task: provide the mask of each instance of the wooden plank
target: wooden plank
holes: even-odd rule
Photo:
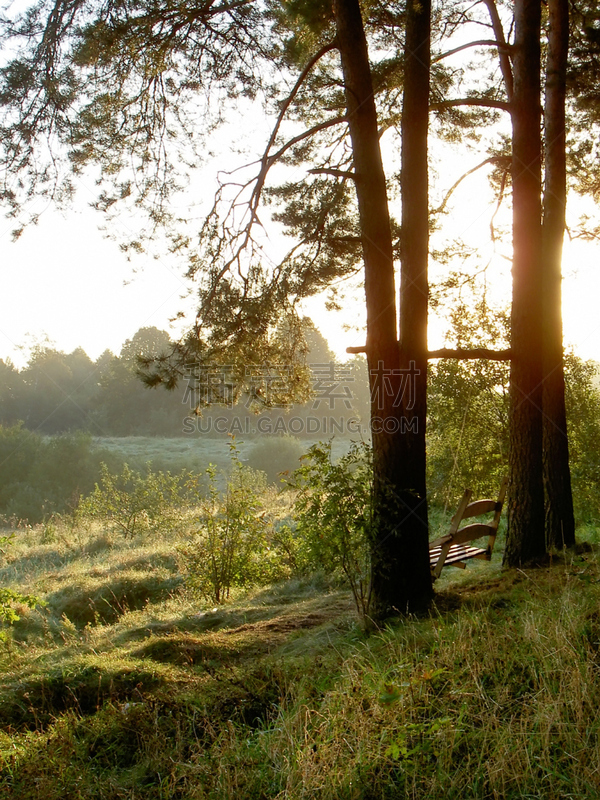
[[[481,548],[456,548],[456,550],[451,549],[448,554],[445,562],[450,563],[455,560],[467,560],[469,559],[487,555],[487,551]]]
[[[429,542],[429,548],[430,550],[437,547],[441,547],[444,544],[452,539],[452,534],[449,533],[445,535]]]
[[[488,550],[481,548],[473,548],[475,547],[466,548],[459,546],[450,548],[445,560],[445,563],[449,563],[453,560],[459,559],[457,560],[476,558],[488,558]],[[433,566],[437,563],[441,554],[442,548],[436,548],[430,552],[430,565]]]
[[[456,512],[452,518],[449,531],[449,535],[453,535],[456,531],[463,517],[464,512],[468,505],[472,494],[472,490],[466,489],[460,502]]]
[[[483,499],[469,504],[462,515],[462,519],[467,519],[472,517],[490,513],[501,509],[503,503],[498,503],[497,501],[489,499]]]
[[[495,534],[495,529],[491,524],[477,523],[473,523],[462,528],[457,531],[452,538],[452,544],[461,544]]]

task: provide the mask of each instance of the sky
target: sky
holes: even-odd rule
[[[49,339],[57,349],[69,352],[80,346],[95,360],[106,348],[118,354],[123,343],[142,327],[155,326],[176,336],[183,326],[171,327],[169,320],[181,310],[193,310],[193,298],[182,299],[190,287],[178,268],[165,255],[136,257],[129,263],[117,243],[106,239],[98,228],[101,216],[81,203],[77,209],[62,213],[50,208],[42,214],[39,224],[26,230],[16,243],[11,240],[11,223],[5,219],[0,221],[0,290],[4,299],[0,327],[0,358],[9,358],[20,367],[26,362],[26,346]],[[600,244],[566,239],[564,256],[563,306],[565,343],[586,359],[600,360]],[[310,302],[305,309],[329,341],[335,355],[343,359],[346,347],[365,343],[362,330],[344,330],[344,323],[353,324],[362,316],[362,298],[349,302],[347,313],[327,312],[322,299]],[[443,324],[431,317],[430,347],[444,345]],[[467,235],[474,220],[464,207],[457,218]]]
[[[169,319],[187,305],[181,298],[189,287],[178,271],[163,258],[141,257],[130,263],[116,242],[105,239],[99,228],[99,215],[90,209],[84,208],[64,214],[51,209],[42,214],[38,225],[28,228],[15,243],[10,238],[11,225],[6,221],[0,237],[0,285],[5,306],[0,321],[0,358],[10,358],[20,366],[24,357],[18,348],[48,339],[60,350],[69,352],[80,346],[95,360],[106,348],[118,354],[123,343],[142,327],[154,326],[170,331]]]
[[[39,224],[27,228],[15,243],[10,235],[15,224],[0,214],[0,292],[4,300],[0,323],[0,357],[22,367],[27,361],[28,348],[47,339],[59,350],[70,352],[81,346],[94,361],[106,348],[118,355],[123,343],[143,327],[155,326],[177,337],[185,327],[185,319],[172,328],[170,321],[180,311],[186,312],[188,323],[193,319],[194,301],[190,283],[183,276],[183,267],[163,250],[132,257],[130,263],[116,241],[110,240],[99,230],[105,219],[88,205],[96,197],[94,182],[80,175],[73,207],[62,212],[35,201],[26,211],[39,213]],[[489,261],[491,267],[486,274],[492,301],[505,308],[510,303],[510,234],[503,245],[490,246],[490,221],[495,208],[486,172],[481,170],[463,181],[452,196],[443,230],[480,249],[474,268]],[[563,266],[563,310],[565,343],[585,359],[600,361],[600,244],[566,239]],[[212,159],[198,175],[192,178],[191,197],[204,197],[204,203],[213,197],[213,185],[219,165],[232,163],[233,154],[246,141],[246,151],[238,156],[241,164],[253,161],[266,138],[269,122],[258,108],[243,108],[246,126],[230,121],[211,146]],[[325,336],[337,358],[344,360],[346,347],[365,344],[363,291],[348,299],[342,312],[328,312],[323,297],[306,302],[305,311]],[[438,205],[449,187],[468,169],[482,160],[481,152],[464,147],[457,149],[436,143],[431,152],[432,206]],[[444,347],[446,323],[430,314],[430,348]],[[584,202],[573,196],[569,202],[571,225],[582,212],[596,218],[599,212],[590,201]],[[122,239],[132,235],[131,218],[123,216],[114,221],[112,231]],[[398,158],[395,149],[385,153],[386,137],[381,140],[390,175]],[[510,212],[507,207],[495,220],[510,232]],[[432,280],[443,278],[445,269],[431,265]],[[282,252],[283,237],[272,244]],[[173,198],[175,203],[186,204],[186,196]],[[247,143],[248,129],[254,132]]]
[[[565,343],[584,359],[600,362],[600,243],[587,243],[576,240],[565,244],[565,255],[563,265],[563,307]]]
[[[10,358],[18,367],[27,362],[27,348],[46,340],[65,353],[81,346],[93,360],[108,348],[117,355],[125,341],[141,327],[156,326],[176,337],[184,326],[171,327],[169,320],[182,310],[193,316],[193,297],[183,298],[190,288],[179,267],[164,253],[151,253],[128,262],[115,241],[106,240],[98,229],[103,219],[88,206],[94,195],[93,182],[80,177],[75,208],[63,213],[51,208],[28,208],[40,213],[39,225],[26,229],[17,243],[11,240],[12,223],[0,216],[0,291],[4,300],[0,324],[0,358]],[[600,360],[600,315],[597,308],[600,295],[600,244],[577,241],[565,243],[564,263],[563,308],[565,343],[586,359]],[[493,300],[506,307],[510,299],[509,251],[487,254],[491,208],[485,175],[477,173],[462,184],[453,197],[454,211],[446,221],[453,233],[483,249],[483,261],[489,260]],[[364,344],[364,300],[359,295],[340,313],[325,311],[323,298],[308,302],[305,310],[321,330],[338,358],[344,358],[346,347]],[[254,156],[262,149],[252,143],[263,142],[271,123],[263,116],[260,104],[241,104],[239,120],[234,116],[209,146],[219,163],[231,164],[231,144],[245,143]],[[449,188],[459,175],[482,158],[464,153],[464,148],[450,160],[442,149],[432,157],[434,174]],[[432,315],[430,319],[430,348],[443,347],[445,324]],[[463,53],[452,57],[455,64],[472,55]],[[128,233],[123,222],[117,222],[117,233]],[[248,131],[254,132],[247,144]],[[503,278],[494,283],[496,274]]]
[[[33,207],[26,210],[39,212],[39,224],[26,229],[17,243],[11,240],[12,223],[0,216],[0,291],[4,300],[0,323],[0,358],[10,358],[18,367],[27,362],[27,348],[47,340],[58,349],[69,352],[80,346],[95,360],[106,348],[118,355],[124,342],[142,327],[154,326],[168,331],[175,339],[184,327],[185,320],[173,328],[168,321],[183,309],[192,320],[194,307],[193,296],[182,299],[191,287],[182,275],[182,268],[163,252],[152,252],[128,262],[115,241],[107,240],[99,230],[103,217],[88,206],[94,198],[94,184],[79,175],[75,207],[63,213],[51,208]],[[566,241],[564,256],[563,311],[565,344],[586,359],[600,360],[600,315],[597,308],[600,295],[600,242]],[[488,262],[491,299],[503,307],[510,303],[510,243],[492,253],[489,242],[489,224],[493,209],[486,175],[480,171],[463,182],[452,197],[453,210],[445,223],[449,231],[482,250],[478,264]],[[260,153],[272,123],[264,116],[260,103],[240,102],[240,108],[210,142],[211,163],[231,165],[234,149],[246,147],[245,163]],[[361,292],[339,313],[325,311],[324,298],[309,301],[304,309],[324,334],[337,358],[345,358],[345,347],[364,345],[364,301]],[[437,144],[432,156],[432,185],[451,186],[460,175],[482,159],[481,152],[450,151]],[[445,324],[432,314],[430,318],[430,348],[443,347]],[[213,196],[206,188],[207,176],[201,174],[192,188],[195,195]],[[384,153],[389,175],[393,173],[394,152]],[[116,223],[116,234],[129,234],[123,218]],[[432,279],[443,277],[443,271],[432,265]],[[471,54],[452,56],[458,65]],[[599,213],[588,205],[581,208],[592,215]],[[507,211],[504,224],[508,231],[511,223]],[[443,188],[433,203],[434,207],[443,197]],[[508,133],[507,118],[501,123]]]

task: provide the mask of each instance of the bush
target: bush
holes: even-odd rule
[[[26,606],[30,608],[34,608],[39,605],[46,605],[41,599],[35,596],[27,594],[23,594],[6,587],[0,587],[0,641],[7,641],[7,635],[6,631],[2,630],[2,626],[9,626],[18,621],[20,617],[15,607],[19,605]],[[0,547],[3,545],[10,545],[14,534],[13,535],[0,537]]]
[[[249,457],[249,464],[253,469],[263,471],[266,475],[269,483],[274,483],[280,480],[281,473],[291,473],[300,466],[300,460],[304,452],[303,444],[293,436],[287,435],[283,436],[265,436],[255,443]]]
[[[586,362],[571,354],[567,354],[565,361],[566,385],[566,395],[571,473],[576,521],[586,523],[597,523],[600,519],[600,394],[597,384],[597,366],[592,362]]]
[[[73,509],[77,505],[80,495],[90,492],[99,476],[101,455],[93,452],[90,437],[81,433],[48,437],[43,437],[24,429],[20,424],[12,427],[0,427],[0,514],[8,518],[27,521],[32,524],[40,522],[51,515]]]
[[[200,502],[200,529],[189,544],[180,549],[187,566],[189,584],[212,602],[221,603],[228,599],[232,587],[270,583],[289,576],[298,564],[299,556],[286,526],[274,522],[265,505],[267,495],[265,475],[241,463],[237,446],[233,440],[229,444],[231,464],[224,491],[220,489],[220,482],[214,464],[206,469],[209,485],[208,495]]]
[[[298,532],[305,540],[315,567],[322,568],[327,572],[342,571],[349,584],[359,613],[363,618],[367,615],[370,601],[369,584],[370,561],[368,544],[372,517],[371,491],[372,479],[371,452],[366,444],[353,443],[348,453],[334,463],[331,456],[331,442],[315,444],[304,458],[304,465],[294,473],[292,484],[298,491],[294,513]]]
[[[265,520],[261,514],[261,494],[265,488],[265,476],[241,464],[237,447],[232,439],[230,443],[231,472],[227,480],[225,491],[221,493],[215,465],[211,465],[206,469],[209,485],[208,495],[200,504],[200,530],[191,543],[181,549],[188,571],[189,583],[205,597],[219,604],[229,597],[231,586],[253,582],[251,564],[253,554],[262,549]]]
[[[119,474],[113,475],[105,464],[101,464],[101,479],[91,494],[80,504],[78,512],[81,516],[108,522],[114,530],[123,534],[125,538],[131,538],[137,534],[151,531],[165,533],[177,529],[185,520],[186,512],[192,503],[196,504],[198,485],[196,478],[189,473],[184,472],[177,476],[166,473],[149,471],[146,475],[133,471],[125,464]]]

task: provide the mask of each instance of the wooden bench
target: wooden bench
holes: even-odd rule
[[[504,477],[497,500],[482,500],[470,502],[472,491],[467,488],[452,520],[448,533],[429,544],[430,564],[433,580],[437,579],[445,566],[466,567],[466,561],[474,558],[490,560],[494,546],[508,482],[508,478]],[[477,522],[458,528],[464,520],[495,512],[491,522],[483,523]],[[483,547],[467,544],[488,536],[487,546]]]

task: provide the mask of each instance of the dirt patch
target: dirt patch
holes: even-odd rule
[[[331,619],[331,615],[323,613],[309,613],[301,615],[287,615],[254,623],[244,624],[236,628],[230,629],[223,632],[228,635],[235,635],[249,631],[258,633],[261,631],[266,631],[278,633],[288,633],[297,630],[311,628],[327,622]]]
[[[154,636],[140,648],[132,653],[134,657],[154,660],[158,662],[192,666],[203,665],[209,670],[220,665],[228,665],[246,658],[253,658],[270,652],[297,632],[313,629],[340,619],[350,619],[352,614],[351,602],[338,600],[328,607],[317,610],[282,614],[278,616],[244,623],[235,627],[190,634],[170,630],[163,637],[155,630]]]

